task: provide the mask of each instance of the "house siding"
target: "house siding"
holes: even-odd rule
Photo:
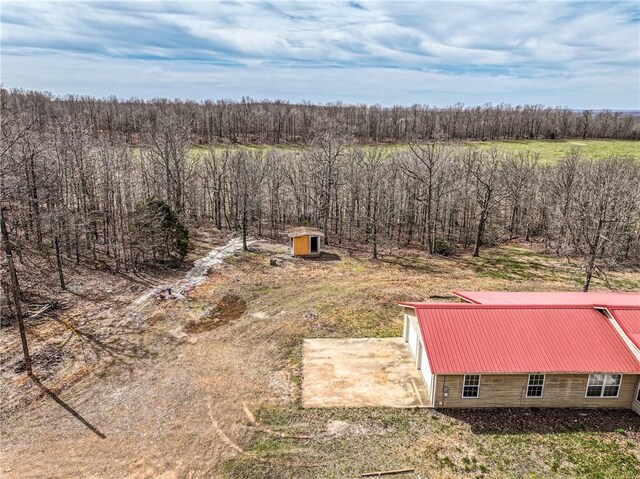
[[[602,408],[632,408],[638,380],[638,375],[630,374],[623,375],[618,398],[584,398],[589,374],[547,374],[545,379],[543,398],[526,398],[526,392],[528,381],[528,374],[501,375],[482,374],[478,398],[462,398],[462,387],[464,375],[436,375],[434,391],[434,406],[445,408],[486,408],[501,407]],[[448,386],[448,397],[444,397],[444,385]],[[640,405],[636,404],[639,410]]]

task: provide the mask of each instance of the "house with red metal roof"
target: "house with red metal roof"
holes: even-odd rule
[[[636,292],[524,292],[490,291],[456,291],[452,293],[467,302],[478,304],[512,304],[523,305],[527,304],[536,305],[556,305],[560,304],[583,305],[633,306],[640,307],[640,293]]]
[[[470,303],[400,303],[404,310],[404,339],[427,386],[432,405],[437,408],[529,407],[631,408],[640,414],[640,307],[633,304],[638,295],[558,297],[575,303],[556,303],[543,292],[537,299],[532,292],[502,299],[487,292],[468,294]],[[487,303],[478,304],[480,297]]]

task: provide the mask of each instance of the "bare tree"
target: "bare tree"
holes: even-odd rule
[[[362,177],[364,200],[364,206],[366,217],[366,238],[372,245],[372,255],[373,259],[378,259],[378,244],[381,203],[384,195],[383,187],[387,173],[389,159],[388,155],[383,150],[375,149],[361,150],[356,157],[356,161],[361,173]]]
[[[421,192],[416,192],[419,200],[423,202],[425,207],[424,243],[429,254],[433,254],[435,242],[435,222],[433,216],[434,190],[436,186],[434,182],[447,159],[447,157],[451,150],[445,146],[443,142],[436,142],[421,144],[412,142],[408,145],[412,154],[408,161],[403,162],[403,172],[421,184],[422,188]]]
[[[468,150],[465,156],[465,166],[475,183],[475,191],[476,201],[480,211],[478,216],[474,247],[472,255],[475,257],[479,256],[487,221],[492,210],[502,199],[504,192],[502,180],[504,164],[502,154],[498,149],[492,148],[488,153],[484,153],[477,150]]]
[[[567,231],[574,246],[585,259],[585,277],[583,290],[588,291],[599,260],[614,258],[616,251],[623,242],[629,228],[637,219],[638,203],[640,196],[638,189],[640,182],[640,170],[636,161],[624,159],[614,159],[610,160],[583,160],[579,173],[577,186],[575,190],[571,208],[566,219]]]
[[[331,204],[333,195],[337,188],[340,177],[340,167],[348,146],[352,143],[353,139],[348,127],[344,124],[337,123],[326,119],[322,124],[318,125],[309,149],[306,156],[315,178],[315,186],[319,201],[319,219],[324,235],[324,244],[329,245],[329,228],[331,217]]]

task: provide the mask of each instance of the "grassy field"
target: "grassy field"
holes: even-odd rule
[[[555,161],[565,156],[573,148],[578,147],[584,156],[595,158],[618,157],[631,157],[640,159],[640,142],[636,141],[616,140],[524,140],[520,141],[501,141],[479,142],[467,142],[468,145],[475,145],[482,149],[488,149],[495,145],[499,148],[510,151],[530,151],[538,153],[542,162],[550,162]]]
[[[438,412],[423,410],[384,409],[304,409],[300,403],[301,363],[301,342],[304,337],[381,337],[402,335],[401,313],[395,303],[402,300],[448,300],[453,289],[538,290],[580,290],[580,265],[538,254],[522,246],[514,245],[487,250],[480,259],[464,254],[454,258],[429,258],[413,252],[399,251],[383,256],[380,261],[371,261],[365,255],[334,249],[340,260],[333,262],[290,260],[277,269],[267,266],[265,256],[279,251],[278,247],[263,245],[230,261],[241,276],[249,273],[257,283],[245,293],[250,314],[283,319],[280,342],[294,389],[293,402],[279,405],[265,404],[255,413],[267,432],[256,430],[245,447],[246,454],[237,456],[225,464],[227,477],[330,478],[357,477],[363,472],[411,467],[423,477],[453,478],[515,477],[548,478],[582,477],[593,478],[636,478],[640,472],[640,421],[632,412],[536,411],[522,410]],[[640,290],[640,274],[636,272],[615,272],[609,278],[608,288]],[[594,289],[607,289],[599,280]]]
[[[541,162],[552,162],[562,158],[574,148],[579,148],[584,156],[594,158],[619,157],[631,157],[640,159],[640,141],[616,140],[537,140],[505,141],[465,142],[463,144],[469,146],[475,146],[481,149],[488,149],[494,146],[507,151],[529,151],[539,154]],[[270,146],[252,145],[245,145],[233,146],[219,145],[214,148],[220,150],[227,148],[240,148],[250,150],[261,150]],[[408,145],[402,144],[396,145],[371,145],[366,148],[383,148],[390,152],[396,149],[407,149]],[[275,145],[274,148],[282,150],[297,151],[303,150],[305,146],[297,145]],[[198,147],[193,149],[194,155],[202,154],[206,151],[206,147]]]

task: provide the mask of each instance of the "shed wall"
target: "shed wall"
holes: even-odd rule
[[[526,398],[526,392],[528,380],[528,374],[500,375],[483,374],[480,381],[479,398],[462,398],[463,375],[437,375],[435,380],[434,407],[455,408],[524,407],[554,407],[593,408],[632,408],[638,375],[624,374],[622,380],[618,398],[584,398],[589,374],[547,374],[545,379],[543,398]],[[445,399],[443,391],[444,385],[448,386],[449,395]]]
[[[293,238],[293,255],[310,255],[310,240],[309,236],[301,236]]]

